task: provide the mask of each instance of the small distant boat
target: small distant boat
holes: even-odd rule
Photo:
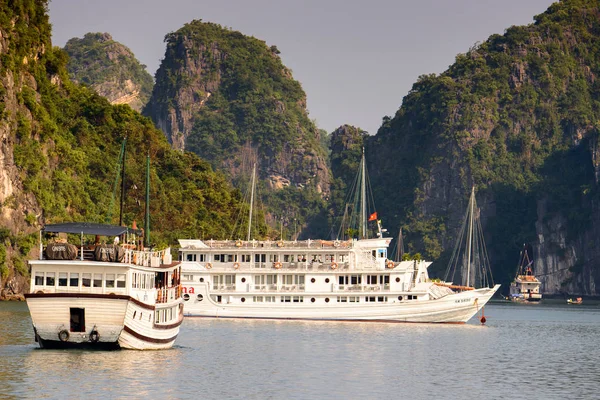
[[[580,305],[582,304],[582,299],[581,297],[577,297],[574,301],[572,298],[570,298],[567,300],[567,304]]]
[[[509,299],[514,302],[529,303],[537,303],[542,299],[542,295],[540,291],[541,282],[534,276],[533,269],[533,260],[529,258],[527,248],[525,245],[523,250],[521,253],[520,260],[515,278],[510,286],[510,294]]]

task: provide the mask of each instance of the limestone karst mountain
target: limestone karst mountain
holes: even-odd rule
[[[82,38],[72,38],[66,44],[64,49],[69,56],[68,70],[72,81],[84,84],[92,88],[99,94],[109,100],[111,104],[129,104],[135,111],[140,111],[147,102],[151,94],[153,85],[153,78],[146,70],[144,65],[140,64],[130,49],[113,39],[109,33],[88,33]]]

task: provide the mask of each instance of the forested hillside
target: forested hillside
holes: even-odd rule
[[[131,224],[135,219],[140,226],[143,220],[145,180],[145,158],[151,156],[151,229],[153,242],[172,245],[178,237],[227,238],[234,223],[234,217],[244,205],[239,202],[239,193],[231,188],[223,175],[213,172],[209,164],[192,154],[172,150],[164,136],[150,121],[127,106],[111,106],[108,101],[91,90],[70,82],[66,67],[68,57],[63,50],[52,46],[47,11],[47,0],[0,0],[0,193],[0,266],[3,297],[22,292],[28,273],[26,260],[37,243],[37,231],[42,224],[67,221],[118,222],[118,201],[112,202],[113,187],[122,140],[127,137],[126,161],[125,165],[127,198],[125,206],[124,223]]]
[[[493,35],[457,57],[455,62],[445,73],[420,77],[393,118],[386,118],[377,135],[369,138],[367,146],[376,188],[376,196],[390,225],[404,225],[411,251],[422,251],[431,259],[438,260],[432,268],[441,272],[455,239],[471,188],[476,187],[496,280],[507,284],[516,271],[520,250],[525,242],[533,246],[536,272],[542,281],[544,293],[562,293],[599,294],[596,288],[600,281],[600,194],[598,190],[598,141],[600,113],[600,4],[594,0],[564,0],[554,4],[531,25],[509,27],[503,35]]]

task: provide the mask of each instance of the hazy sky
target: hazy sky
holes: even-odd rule
[[[331,132],[342,124],[351,124],[375,134],[384,116],[393,116],[419,75],[444,72],[459,53],[464,53],[477,42],[483,42],[493,33],[503,34],[505,29],[513,25],[525,25],[533,22],[533,16],[543,12],[554,2],[550,0],[308,0],[301,1],[267,0],[50,0],[49,10],[53,31],[53,44],[62,47],[71,37],[81,37],[88,32],[108,32],[118,41],[130,48],[153,76],[164,55],[164,36],[194,19],[217,23],[278,46],[284,64],[292,69],[294,78],[300,82],[306,93],[310,118],[315,119],[319,127]]]

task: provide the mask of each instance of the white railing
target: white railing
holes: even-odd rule
[[[172,260],[171,252],[170,247],[163,250],[157,251],[140,251],[128,249],[125,249],[125,256],[123,262],[143,266],[158,267],[163,264],[171,264]]]

